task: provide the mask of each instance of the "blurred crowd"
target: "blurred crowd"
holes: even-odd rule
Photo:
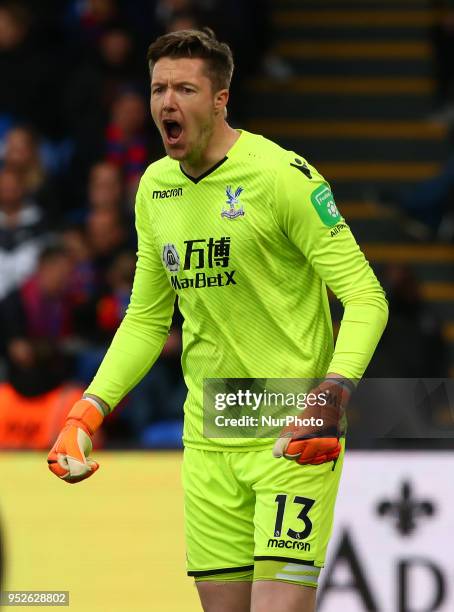
[[[234,87],[238,103],[229,109],[232,121],[243,119],[245,108],[243,84],[246,77],[264,71],[279,78],[283,66],[268,52],[271,38],[268,1],[174,0],[44,0],[8,0],[0,2],[0,251],[0,446],[45,448],[56,434],[68,409],[94,375],[127,306],[134,276],[136,243],[133,217],[134,197],[140,177],[149,163],[162,156],[162,147],[148,112],[149,74],[145,59],[148,45],[158,35],[175,30],[208,26],[233,47],[237,66]],[[179,445],[184,391],[180,367],[180,315],[176,312],[169,338],[158,364],[106,422],[105,441],[110,444]]]
[[[433,83],[433,92],[428,121],[447,126],[448,155],[442,164],[439,172],[429,179],[424,180],[412,187],[393,191],[385,190],[374,194],[378,203],[393,208],[400,216],[400,224],[411,237],[420,241],[439,241],[447,243],[454,243],[454,0],[428,0],[427,6],[430,10],[431,24],[427,35],[431,46],[431,76]]]
[[[423,181],[414,188],[394,193],[380,194],[381,202],[395,206],[403,214],[402,223],[408,233],[418,240],[437,240],[449,243],[454,242],[454,88],[454,0],[429,0],[428,6],[432,10],[433,19],[429,34],[432,51],[432,75],[434,83],[433,108],[428,120],[446,124],[449,129],[448,135],[450,150],[448,158],[441,168],[440,172],[430,179]]]
[[[147,46],[160,33],[208,25],[235,50],[236,69],[229,114],[231,123],[247,120],[247,78],[261,73],[276,79],[288,77],[291,69],[272,53],[273,32],[270,23],[270,0],[133,0],[0,0],[0,448],[47,448],[59,430],[66,413],[94,375],[127,307],[134,273],[136,244],[133,214],[134,198],[139,178],[149,163],[162,156],[162,147],[148,112],[149,75],[145,60]],[[180,369],[181,317],[176,311],[169,338],[158,363],[106,421],[100,445],[180,446],[182,410],[185,392]],[[391,267],[382,273],[391,303],[391,320],[369,376],[414,376],[443,375],[447,367],[439,322],[426,310],[418,292],[417,282],[408,268]],[[446,226],[446,211],[430,204],[431,218],[422,220],[435,232]],[[444,197],[452,182],[446,181],[439,199],[443,207],[453,200]],[[408,345],[401,343],[403,326],[413,342],[409,358]],[[434,197],[432,184],[417,193]],[[413,207],[418,198],[408,197]],[[423,201],[420,210],[429,210]]]

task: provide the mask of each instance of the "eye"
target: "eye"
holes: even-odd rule
[[[161,93],[163,91],[163,87],[161,86],[156,86],[152,88],[152,93],[153,95]]]
[[[189,87],[183,86],[182,88],[184,93],[188,94],[193,93],[193,89]]]

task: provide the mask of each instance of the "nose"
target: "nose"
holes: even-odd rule
[[[167,87],[164,98],[163,103],[163,109],[166,110],[171,110],[175,109],[175,98],[174,91],[172,87]]]

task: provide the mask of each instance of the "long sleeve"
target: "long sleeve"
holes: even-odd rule
[[[293,244],[302,252],[317,274],[341,301],[345,309],[334,352],[328,371],[356,380],[360,379],[370,361],[387,322],[388,307],[384,292],[380,284],[336,206],[329,186],[313,167],[306,165],[306,174],[290,164],[279,173],[276,188],[276,218],[282,230]]]
[[[175,294],[166,276],[158,251],[153,243],[150,218],[140,186],[136,200],[136,226],[138,238],[138,257],[130,302],[124,318],[118,329],[97,373],[86,392],[102,399],[112,410],[118,403],[145,375],[159,356],[167,338],[174,308]]]

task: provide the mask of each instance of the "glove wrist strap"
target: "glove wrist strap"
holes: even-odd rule
[[[356,387],[352,381],[346,378],[340,378],[329,377],[325,378],[324,382],[328,382],[333,383],[340,386],[351,394],[355,391]]]
[[[87,429],[92,436],[101,425],[104,419],[101,409],[95,403],[91,398],[89,399],[85,398],[76,402],[67,416],[67,421],[72,420],[81,422]]]

